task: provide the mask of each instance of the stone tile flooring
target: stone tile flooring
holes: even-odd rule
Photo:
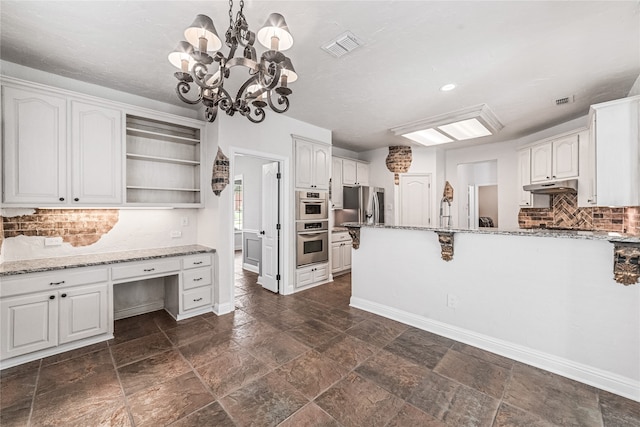
[[[162,311],[117,321],[114,340],[1,371],[1,426],[269,426],[555,426],[640,426],[640,403],[420,330],[349,307],[350,275],[339,277],[332,283],[286,297],[261,290],[254,273],[236,272],[236,312],[220,317],[210,314],[176,322]]]

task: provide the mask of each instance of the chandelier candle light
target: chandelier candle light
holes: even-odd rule
[[[288,85],[298,78],[290,59],[281,52],[293,46],[293,39],[283,16],[278,13],[272,13],[257,34],[250,31],[245,17],[243,13],[244,1],[240,0],[240,8],[233,21],[233,1],[229,0],[229,27],[225,34],[225,43],[229,50],[227,58],[220,51],[222,43],[211,19],[205,15],[197,15],[192,25],[184,31],[186,41],[179,41],[177,48],[168,55],[169,62],[181,70],[174,74],[179,81],[176,87],[177,95],[183,102],[194,105],[201,102],[206,107],[205,115],[209,123],[215,120],[219,108],[231,116],[237,112],[256,124],[262,122],[265,117],[264,107],[268,106],[277,113],[288,111],[289,105],[288,97],[292,92]],[[229,78],[231,67],[242,66],[247,68],[249,77],[239,88],[234,99],[224,87],[225,81]],[[259,42],[269,50],[265,51],[258,62],[253,44],[257,38]],[[242,50],[242,57],[234,57],[239,46]]]

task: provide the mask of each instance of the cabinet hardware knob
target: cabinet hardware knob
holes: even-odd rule
[[[195,302],[201,301],[203,298],[201,297],[196,299],[192,300]]]
[[[77,202],[79,201],[79,198],[74,198],[74,201]]]
[[[200,277],[198,278],[194,278],[193,281],[200,281],[204,278]]]
[[[67,297],[67,295],[68,294],[64,293],[62,294],[61,295],[62,299],[63,298]]]
[[[261,230],[259,234],[264,235],[267,233],[263,230],[262,231]]]
[[[197,261],[199,262],[193,262],[194,265],[199,265],[203,263],[202,261]]]
[[[56,286],[62,284],[66,283],[65,282],[64,279],[63,281],[57,282],[50,282],[49,285],[52,286]]]
[[[52,295],[50,296],[49,297],[50,301],[51,300],[55,299],[55,297],[56,296]]]
[[[59,200],[60,201],[62,202],[66,199],[64,197],[60,197]]]
[[[155,268],[152,268],[148,269],[143,269],[144,272],[151,272],[155,270]]]

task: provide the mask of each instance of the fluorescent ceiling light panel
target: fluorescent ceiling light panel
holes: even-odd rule
[[[486,136],[493,134],[481,123],[481,122],[474,118],[452,123],[445,125],[439,126],[438,129],[458,140],[464,140]]]
[[[423,145],[428,146],[446,143],[453,142],[453,140],[434,129],[426,129],[418,131],[405,134],[401,135],[404,137],[410,139]]]

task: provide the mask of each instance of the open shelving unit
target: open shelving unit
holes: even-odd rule
[[[201,205],[201,129],[127,114],[126,125],[126,203],[130,205],[146,205],[179,207]]]

